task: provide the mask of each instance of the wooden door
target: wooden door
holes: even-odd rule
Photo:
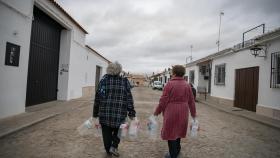
[[[237,107],[251,111],[256,111],[256,105],[258,101],[258,85],[259,79],[259,67],[250,67],[252,68],[236,69],[235,89],[235,95],[234,106]]]

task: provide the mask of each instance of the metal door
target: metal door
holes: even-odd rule
[[[34,8],[32,26],[30,48],[27,87],[26,106],[33,105],[50,101],[57,99],[57,90],[58,70],[59,58],[60,40],[60,36],[62,27],[56,22],[44,13],[37,8],[35,6]]]
[[[259,72],[259,67],[250,67],[252,68],[237,69],[236,71],[235,90],[235,95],[234,106],[245,109],[251,111],[256,111],[256,105],[258,101],[258,92]]]
[[[96,66],[96,73],[95,77],[96,75],[95,82],[95,87],[97,91],[98,86],[101,76],[101,67],[100,66]]]

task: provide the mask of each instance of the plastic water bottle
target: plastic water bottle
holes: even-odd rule
[[[198,120],[197,119],[193,119],[191,122],[191,128],[190,135],[191,137],[196,138],[197,136],[199,125]]]
[[[126,122],[122,124],[121,124],[118,132],[118,136],[120,139],[124,139],[127,135],[128,131],[128,123]]]
[[[84,126],[89,129],[93,128],[92,127],[92,119],[89,119],[84,122]]]
[[[138,134],[138,130],[140,126],[140,123],[138,119],[137,118],[136,116],[135,119],[130,122],[128,133],[129,134],[129,138],[133,140],[133,139],[137,138]]]
[[[157,137],[158,124],[155,118],[156,117],[152,115],[152,116],[149,117],[148,123],[147,125],[149,133],[151,139],[156,139]]]
[[[97,118],[93,121],[94,123],[94,128],[95,130],[94,135],[97,137],[101,137],[102,135],[102,127],[100,123],[99,124],[99,119]]]

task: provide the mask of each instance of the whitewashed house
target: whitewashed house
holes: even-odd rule
[[[109,61],[85,44],[85,39],[87,31],[78,23],[58,4],[53,0],[1,0],[0,3],[0,99],[0,118],[1,118],[25,112],[25,107],[55,100],[67,100],[92,95],[96,83],[104,73]]]
[[[243,47],[239,45],[235,46],[231,52],[214,58],[212,62],[213,68],[212,75],[214,79],[211,84],[211,96],[223,102],[225,101],[231,105],[252,111],[256,111],[256,113],[277,119],[280,119],[280,28],[274,31],[266,33],[251,40],[253,41],[250,45]],[[255,54],[256,56],[252,55],[254,49],[259,55]]]
[[[172,69],[168,68],[169,69],[165,69],[161,74],[162,80],[161,79],[163,86],[164,87],[171,78],[172,73]]]
[[[215,53],[186,65],[186,74],[189,82],[194,83],[195,88],[205,87],[210,95],[212,100],[214,100],[219,103],[237,107],[256,112],[258,114],[264,115],[276,119],[280,119],[280,29],[276,29],[275,31],[269,32],[250,40],[245,45],[239,44],[231,48]],[[191,78],[194,71],[194,79],[189,79]]]
[[[186,65],[186,72],[185,77],[188,82],[193,84],[193,86],[197,89],[201,89],[205,91],[205,89],[207,93],[211,93],[212,70],[212,60],[217,57],[221,55],[223,55],[233,51],[230,47],[229,49],[221,50],[220,52],[209,55],[200,59],[187,64]]]

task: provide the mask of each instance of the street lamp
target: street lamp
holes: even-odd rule
[[[221,27],[221,23],[222,17],[224,14],[225,13],[221,11],[219,15],[220,16],[219,27],[218,39],[216,43],[218,47],[218,51],[219,53],[220,45],[220,41]]]

